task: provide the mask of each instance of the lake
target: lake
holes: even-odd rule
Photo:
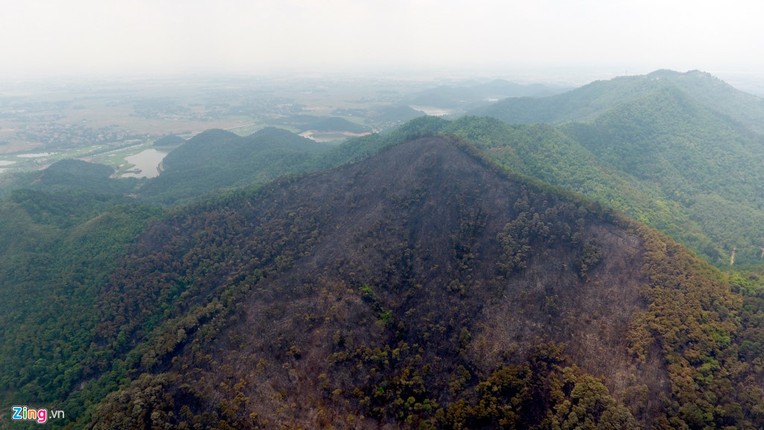
[[[159,175],[159,166],[163,159],[169,152],[169,150],[159,150],[151,148],[134,155],[126,157],[125,160],[134,166],[120,177],[130,177],[141,178],[139,177],[152,178]]]
[[[453,109],[448,109],[429,106],[410,105],[409,107],[416,110],[423,112],[427,115],[432,116],[445,116],[449,115],[453,113]]]

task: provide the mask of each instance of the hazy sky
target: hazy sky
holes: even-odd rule
[[[764,1],[585,0],[526,0],[522,1],[476,0],[258,0],[2,0],[0,19],[0,76],[175,74],[217,72],[264,74],[301,74],[384,71],[395,72],[499,72],[523,69],[606,69],[641,74],[659,68],[753,73],[764,75]]]

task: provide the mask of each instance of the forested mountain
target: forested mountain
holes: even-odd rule
[[[162,174],[148,182],[140,191],[140,195],[150,200],[168,203],[191,199],[209,192],[255,184],[261,184],[280,176],[298,172],[311,156],[330,148],[287,131],[276,128],[266,128],[246,137],[241,137],[223,130],[209,130],[195,136],[168,154],[162,162]]]
[[[149,221],[161,215],[158,210],[139,205],[133,200],[79,190],[58,188],[54,191],[18,190],[0,203],[0,328],[0,401],[4,406],[23,403],[62,407],[62,401],[69,399],[64,409],[70,417],[81,416],[87,408],[88,401],[70,400],[84,379],[83,370],[99,315],[95,312],[97,304],[97,293],[116,268],[116,264]],[[10,418],[7,409],[0,417],[3,428]],[[102,390],[114,389],[104,386]]]
[[[158,139],[154,142],[154,146],[161,147],[170,147],[172,148],[183,144],[186,140],[176,135],[168,135]]]
[[[735,89],[712,75],[698,71],[683,73],[666,70],[660,70],[647,75],[619,77],[608,81],[597,81],[574,90],[561,94],[545,97],[527,97],[509,98],[472,111],[473,115],[494,117],[513,124],[530,123],[545,123],[588,122],[618,105],[641,99],[653,92],[669,89],[679,90],[705,107],[741,123],[758,132],[764,132],[764,102],[760,98]]]
[[[0,189],[0,196],[7,196],[15,189],[34,189],[49,192],[55,191],[62,192],[78,192],[93,193],[103,195],[121,195],[136,191],[144,181],[133,178],[129,178],[117,181],[109,179],[115,170],[109,166],[72,159],[65,159],[54,163],[43,170],[24,173],[9,177]]]
[[[256,191],[189,208],[153,226],[145,232],[98,294],[100,318],[93,337],[94,361],[85,373],[128,382],[103,400],[91,418],[96,428],[171,426],[350,428],[409,427],[459,428],[600,425],[608,428],[762,426],[761,357],[754,355],[761,342],[742,322],[757,316],[762,303],[733,293],[724,277],[668,239],[612,213],[508,175],[473,151],[442,138],[428,138],[398,145],[360,163],[298,179],[283,180]]]
[[[716,264],[727,263],[734,252],[738,264],[761,264],[764,235],[759,227],[764,223],[764,135],[759,133],[764,122],[764,103],[761,99],[738,91],[709,75],[699,72],[680,73],[660,71],[644,76],[618,78],[611,81],[597,82],[561,95],[536,99],[508,99],[481,112],[514,123],[546,122],[563,125],[521,127],[500,125],[483,119],[466,118],[443,130],[480,142],[492,157],[525,174],[584,194],[664,231],[703,254]]]

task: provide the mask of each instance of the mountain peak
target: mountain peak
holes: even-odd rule
[[[192,137],[188,142],[195,142],[218,141],[234,139],[238,137],[236,134],[226,130],[220,129],[208,129]]]
[[[656,78],[671,78],[679,76],[683,74],[683,73],[669,69],[658,69],[646,75],[647,77]]]
[[[193,212],[154,226],[140,242],[139,266],[126,265],[105,294],[105,309],[143,309],[143,313],[120,316],[126,334],[137,333],[144,317],[160,311],[156,306],[165,286],[185,281],[182,297],[221,297],[221,305],[238,309],[236,318],[210,343],[199,345],[214,362],[200,367],[191,348],[181,346],[171,364],[159,355],[145,362],[183,380],[193,368],[202,407],[225,392],[222,380],[247,380],[259,389],[247,389],[244,417],[257,416],[273,423],[281,406],[300,404],[281,418],[287,427],[327,427],[308,411],[326,407],[368,417],[379,425],[396,423],[405,407],[394,401],[399,397],[445,409],[456,407],[458,398],[469,402],[472,390],[460,389],[448,395],[454,377],[471,386],[508,365],[522,365],[538,341],[567,343],[566,355],[583,370],[599,376],[634,372],[623,338],[630,316],[640,308],[640,240],[635,234],[605,220],[606,216],[588,206],[510,176],[451,138],[427,137],[392,146],[370,158],[337,169],[272,184],[247,197],[221,202],[225,207]],[[396,384],[403,368],[419,381],[415,392]],[[423,409],[418,418],[445,427],[460,427]],[[172,269],[163,262],[170,255],[195,256]],[[657,398],[664,382],[657,378],[644,386]],[[660,361],[648,359],[642,367],[660,376]],[[309,382],[295,386],[289,381],[316,381],[316,375],[324,375],[325,385]],[[342,397],[327,407],[323,391]],[[620,398],[625,387],[612,383],[608,388]],[[100,330],[106,337],[116,335],[107,321]],[[214,263],[220,249],[227,249],[225,261]],[[283,394],[283,402],[268,395],[272,390]],[[529,415],[518,427],[536,424]],[[147,268],[165,265],[169,269],[161,273]],[[584,344],[579,339],[598,339],[596,344]],[[115,402],[103,411],[124,408]],[[339,428],[358,427],[332,421]],[[216,237],[213,247],[205,237]]]

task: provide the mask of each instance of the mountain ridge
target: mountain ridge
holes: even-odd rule
[[[483,139],[479,146],[494,158],[526,174],[583,194],[662,230],[704,255],[717,265],[729,265],[729,257],[736,248],[738,264],[761,264],[760,249],[764,240],[758,227],[764,220],[761,210],[764,180],[760,167],[764,159],[764,135],[760,133],[760,124],[764,123],[763,100],[738,91],[722,81],[704,72],[657,71],[645,76],[620,77],[609,81],[599,81],[561,95],[532,100],[509,99],[494,106],[521,110],[531,103],[530,109],[510,118],[495,110],[493,117],[507,121],[541,123],[556,127],[566,138],[550,136],[550,142],[540,141],[534,147],[522,140],[512,144],[510,127],[506,129],[507,136],[502,136],[501,126],[492,125],[490,136],[469,122],[487,124],[484,120],[464,118],[462,130],[456,121],[452,127],[444,127],[442,132],[453,132],[467,139]]]
[[[675,88],[692,95],[695,100],[704,106],[737,121],[758,133],[764,133],[764,99],[740,91],[710,74],[696,70],[684,73],[667,70],[659,70],[646,75],[624,76],[608,80],[596,81],[562,94],[536,98],[507,98],[492,105],[472,110],[469,114],[495,117],[510,123],[545,123],[588,122],[609,109],[613,108],[624,102],[633,101],[653,91],[668,88]]]
[[[361,162],[300,178],[287,179],[198,212],[193,210],[155,226],[139,242],[141,251],[121,269],[102,297],[101,309],[142,309],[148,313],[123,315],[98,329],[106,344],[127,326],[126,339],[147,335],[133,352],[132,383],[106,398],[93,417],[97,428],[132,425],[150,416],[173,425],[190,420],[218,419],[240,429],[274,425],[351,428],[419,425],[449,428],[496,426],[502,421],[528,426],[583,419],[623,428],[692,422],[694,407],[705,412],[732,402],[735,394],[714,383],[707,388],[682,384],[682,372],[698,373],[686,359],[713,353],[722,369],[737,365],[733,351],[709,336],[695,318],[704,309],[707,324],[726,337],[738,329],[724,310],[740,306],[718,274],[665,238],[610,213],[523,182],[461,144],[438,136],[392,146]],[[483,402],[499,402],[480,387],[508,384],[502,399],[518,409],[482,410]],[[676,323],[697,339],[698,347],[686,352],[675,333]],[[584,409],[577,419],[560,402],[595,402],[601,409]],[[744,416],[712,411],[710,422],[746,422]],[[553,389],[559,377],[588,394]],[[526,377],[537,381],[539,391],[511,394],[526,387]],[[718,406],[703,399],[705,392],[720,394]],[[694,316],[685,321],[672,319],[682,309]],[[181,300],[163,311],[160,305],[172,296]],[[160,389],[171,397],[151,400],[151,393]],[[158,314],[168,323],[151,327]],[[180,381],[196,380],[194,389]]]

